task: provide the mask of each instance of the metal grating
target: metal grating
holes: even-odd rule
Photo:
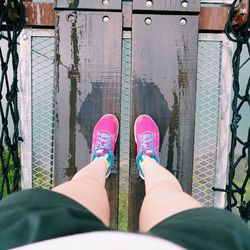
[[[54,139],[54,81],[55,73],[54,69],[55,61],[54,37],[32,37],[31,42],[31,60],[32,58],[31,67],[31,89],[32,101],[31,99],[32,107],[32,187],[48,189],[51,189],[53,185],[54,157],[54,145],[53,147]]]
[[[195,135],[194,158],[193,183],[193,196],[205,206],[213,206],[213,194],[212,187],[214,187],[216,170],[217,149],[218,137],[218,130],[220,103],[221,69],[222,52],[223,44],[221,41],[199,41],[198,56],[197,94],[196,99],[196,116]]]
[[[132,43],[130,38],[123,38],[122,57],[122,74],[121,97],[121,110],[120,133],[120,159],[119,182],[119,229],[126,232],[128,225],[128,192],[129,186],[128,188],[129,182],[129,155],[130,149],[129,151],[130,143],[130,107],[131,103],[130,96],[131,74],[131,63]]]

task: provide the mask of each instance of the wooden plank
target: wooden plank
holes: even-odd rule
[[[103,114],[112,113],[120,119],[120,98],[121,62],[122,14],[117,12],[115,13],[106,12],[58,11],[57,14],[56,45],[57,79],[56,102],[56,140],[55,181],[57,185],[70,179],[79,169],[88,164],[90,160],[92,133],[94,126]],[[118,201],[118,176],[119,154],[119,143],[118,141],[115,153],[115,163],[113,171],[107,181],[106,187],[108,192],[111,211],[111,226],[117,227]],[[103,22],[103,16],[109,17],[109,21]]]
[[[50,27],[54,27],[55,25],[55,19],[54,4],[52,3],[38,3],[26,2],[24,3],[25,7],[25,11],[26,19],[25,17],[26,22],[26,26],[32,26],[45,27],[43,26]]]
[[[169,169],[180,181],[184,190],[191,194],[192,180],[194,134],[195,106],[196,73],[198,38],[198,16],[192,15],[188,16],[182,15],[153,15],[133,14],[132,41],[132,70],[133,74],[132,91],[132,110],[131,127],[133,128],[134,122],[137,116],[144,113],[151,115],[158,125],[160,130],[161,140],[161,146],[160,150],[161,164]],[[136,149],[134,141],[133,129],[131,129],[130,195],[129,200],[129,229],[133,231],[138,229],[138,223],[139,213],[144,194],[144,184],[138,175],[135,159],[135,153]],[[144,20],[151,17],[151,24],[147,25]],[[186,21],[186,25],[181,25],[181,21],[184,17]]]
[[[45,26],[50,27],[55,27],[55,18],[54,3],[37,3],[25,2],[26,22],[26,26],[35,26],[41,27]],[[200,32],[212,31],[213,32],[223,32],[226,22],[228,18],[228,13],[229,7],[201,7],[200,13],[199,28]],[[124,26],[130,28],[131,26],[131,20],[129,19],[127,14],[131,13],[131,3],[125,3],[123,7],[124,12],[124,17],[128,17],[124,21]]]
[[[199,28],[200,32],[205,31],[219,32],[224,31],[225,25],[228,19],[228,15],[229,7],[205,7],[201,8],[199,24]]]

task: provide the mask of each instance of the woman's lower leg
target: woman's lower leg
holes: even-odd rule
[[[175,176],[171,174],[168,170],[163,167],[154,160],[150,158],[146,158],[142,165],[145,178],[145,184],[146,194],[142,206],[140,214],[140,218],[139,227],[141,231],[147,231],[160,222],[165,219],[173,215],[186,210],[193,208],[201,207],[201,204],[189,195],[182,190],[181,186]]]
[[[54,188],[53,191],[60,193],[67,196],[76,201],[92,212],[96,216],[106,225],[108,226],[109,224],[110,211],[107,193],[105,188],[106,170],[107,172],[106,160],[102,158],[97,158],[88,165],[76,173],[72,180],[62,184]]]

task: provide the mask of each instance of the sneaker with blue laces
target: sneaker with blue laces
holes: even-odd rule
[[[150,158],[156,161],[157,162],[159,162],[159,150],[160,136],[158,127],[152,118],[148,115],[143,114],[138,117],[137,118],[135,122],[134,129],[135,141],[137,145],[137,152],[136,161],[139,174],[142,179],[144,179],[144,174],[141,166],[144,160],[148,158]]]
[[[106,178],[110,175],[112,167],[113,167],[114,159],[114,151],[119,129],[119,123],[115,115],[109,114],[105,114],[96,124],[93,133],[92,140],[91,161],[95,160],[97,158],[102,158],[106,160],[107,164]]]

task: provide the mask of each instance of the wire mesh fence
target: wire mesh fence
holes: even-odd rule
[[[214,198],[212,187],[214,186],[216,170],[216,164],[217,148],[218,136],[219,108],[221,77],[222,43],[221,41],[200,41],[198,51],[198,65],[197,84],[196,107],[195,145],[194,150],[193,191],[193,196],[205,206],[213,206],[213,196]]]
[[[54,168],[54,83],[55,73],[54,69],[55,65],[55,60],[54,37],[37,37],[33,36],[31,40],[32,56],[31,70],[32,82],[31,92],[32,96],[32,162],[32,186],[42,188],[49,189],[53,186],[54,174],[53,176]]]

